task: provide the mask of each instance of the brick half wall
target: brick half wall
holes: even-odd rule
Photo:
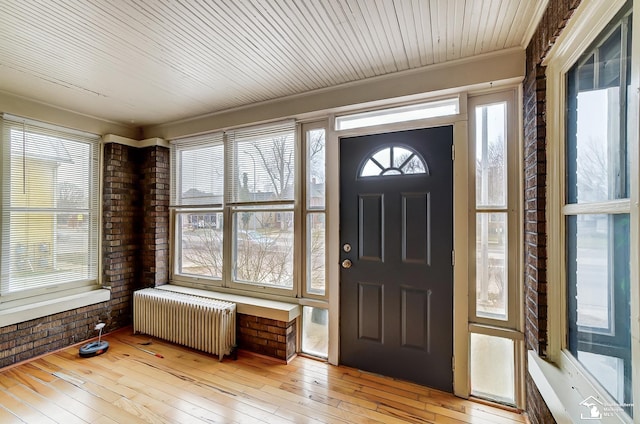
[[[264,355],[287,361],[295,355],[296,351],[296,320],[288,322],[280,321],[243,314],[237,314],[237,340],[238,348]]]

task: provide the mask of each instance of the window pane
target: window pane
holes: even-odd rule
[[[326,274],[325,265],[325,213],[308,213],[307,219],[307,292],[314,294],[325,295]]]
[[[496,104],[476,107],[476,148],[476,201],[477,207],[488,207],[501,208],[506,207],[507,197],[506,152],[507,148],[506,131],[506,103]]]
[[[80,281],[95,278],[94,269],[90,261],[90,257],[87,253],[91,248],[90,239],[88,213],[69,214],[65,213],[16,213],[11,213],[10,222],[11,231],[10,240],[10,264],[11,276],[7,284],[3,286],[3,294],[11,292],[60,284],[66,282]]]
[[[223,144],[184,150],[179,150],[179,161],[180,173],[179,188],[177,204],[182,205],[221,205],[223,201],[224,164],[223,157]]]
[[[598,51],[600,59],[598,62],[599,70],[599,87],[620,87],[621,40],[622,27],[617,27],[604,43],[599,47]]]
[[[577,299],[577,325],[607,331],[611,328],[612,297],[610,280],[609,241],[609,215],[581,215],[568,217],[568,224],[569,232],[568,237],[569,255],[568,259],[569,280],[575,282]]]
[[[288,288],[293,288],[293,212],[287,211],[245,211],[233,213],[233,276],[235,281],[261,285],[267,285]]]
[[[618,400],[625,403],[631,403],[630,291],[629,214],[618,215],[580,215],[567,217],[567,267],[569,310],[569,349],[596,379]]]
[[[619,358],[583,351],[577,351],[577,358],[599,381],[615,400],[621,404],[624,403],[624,389],[625,361]]]
[[[176,273],[183,275],[198,276],[221,279],[223,268],[223,212],[210,211],[206,212],[200,212],[180,213],[176,214],[176,225],[178,246],[177,247]]]
[[[294,192],[296,169],[295,138],[295,126],[291,121],[271,127],[245,128],[228,134],[229,148],[229,154],[226,159],[230,161],[231,175],[229,184],[231,202],[268,202],[276,200],[294,200]]]
[[[421,157],[414,151],[404,147],[392,146],[394,147],[384,147],[373,154],[365,163],[360,170],[359,176],[364,177],[388,175],[419,174],[427,174],[426,165]]]
[[[507,274],[507,213],[477,213],[476,222],[476,316],[504,320],[508,319],[507,314],[508,306],[507,297],[508,293]]]
[[[421,174],[426,173],[425,165],[421,159],[416,155],[408,155],[400,165],[400,170],[405,174]]]
[[[343,116],[336,118],[336,130],[343,130],[378,125],[409,121],[457,114],[459,107],[459,99],[452,99],[442,100],[419,104],[397,107]]]
[[[3,268],[0,290],[2,295],[21,292],[17,297],[21,297],[44,293],[36,289],[46,288],[48,292],[82,286],[97,280],[98,235],[98,172],[99,138],[73,133],[51,127],[40,127],[37,123],[17,122],[5,119],[3,125],[5,132],[1,135],[6,154],[3,160],[5,194],[2,218],[6,244],[3,254]]]
[[[621,143],[620,136],[619,96],[620,92],[618,87],[582,92],[577,95],[577,109],[576,134],[569,147],[568,158],[569,162],[568,187],[568,203],[576,203],[595,202],[626,197],[626,185],[620,175],[621,170],[626,166],[626,143]],[[612,131],[612,127],[618,127],[618,131]]]
[[[303,314],[302,319],[303,323],[302,330],[301,350],[305,353],[316,356],[326,358],[328,357],[328,310],[322,308],[303,306]]]
[[[476,396],[510,404],[515,404],[515,381],[514,340],[480,334],[471,333],[471,344],[470,348],[471,356],[470,364],[471,384],[471,393]]]
[[[379,165],[380,163],[382,170],[389,168],[391,165],[391,148],[385,148],[373,154],[373,158]]]
[[[600,46],[589,51],[587,60],[579,61],[567,74],[568,89],[567,142],[567,203],[599,202],[628,197],[627,120],[626,116],[627,104],[628,75],[630,67],[630,34],[626,26],[618,25]]]
[[[316,129],[308,131],[306,136],[308,157],[307,160],[307,208],[318,208],[323,209],[325,206],[325,129]]]

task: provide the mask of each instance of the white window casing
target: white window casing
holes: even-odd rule
[[[545,60],[547,81],[547,102],[546,107],[547,137],[547,247],[548,266],[547,270],[548,328],[547,360],[556,366],[549,367],[534,353],[530,352],[529,371],[557,420],[568,419],[579,420],[584,409],[573,404],[574,400],[594,396],[603,403],[613,405],[617,403],[595,380],[568,350],[568,324],[566,246],[565,217],[579,214],[630,214],[630,258],[637,258],[640,252],[639,242],[638,211],[638,125],[629,126],[628,143],[630,187],[629,198],[590,204],[566,204],[565,162],[566,124],[567,73],[624,5],[624,1],[605,2],[582,2],[575,12]],[[638,283],[638,261],[632,259],[630,263],[632,364],[636,365],[640,363],[638,344],[638,319],[640,303]],[[638,51],[640,31],[634,31],[632,38],[631,89],[627,92],[629,104],[628,120],[636,124],[638,115],[639,59]],[[634,366],[632,372],[633,403],[640,406],[638,368]],[[624,413],[603,417],[602,422],[631,422],[630,418]],[[634,3],[633,8],[633,27],[638,28],[639,3]],[[637,406],[634,411],[634,422],[640,422]],[[557,408],[565,402],[565,408]]]

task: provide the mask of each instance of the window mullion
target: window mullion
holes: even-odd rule
[[[230,180],[232,175],[232,165],[227,157],[232,154],[231,149],[232,144],[229,139],[230,135],[227,133],[223,133],[223,165],[224,169],[223,192],[223,267],[223,279],[222,283],[224,287],[230,287],[232,279],[232,244],[231,246],[232,230],[231,225],[232,219],[230,201],[231,203],[231,184]]]

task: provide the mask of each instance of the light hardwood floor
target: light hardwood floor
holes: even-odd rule
[[[172,423],[462,423],[505,424],[526,422],[522,415],[481,403],[459,399],[447,394],[409,383],[369,374],[350,368],[332,366],[309,358],[297,357],[288,365],[241,352],[237,360],[225,358],[222,363],[212,356],[145,336],[132,334],[129,328],[103,337],[111,344],[107,353],[93,358],[79,358],[78,347],[72,347],[0,371],[0,423]],[[163,356],[143,352],[140,348]]]

